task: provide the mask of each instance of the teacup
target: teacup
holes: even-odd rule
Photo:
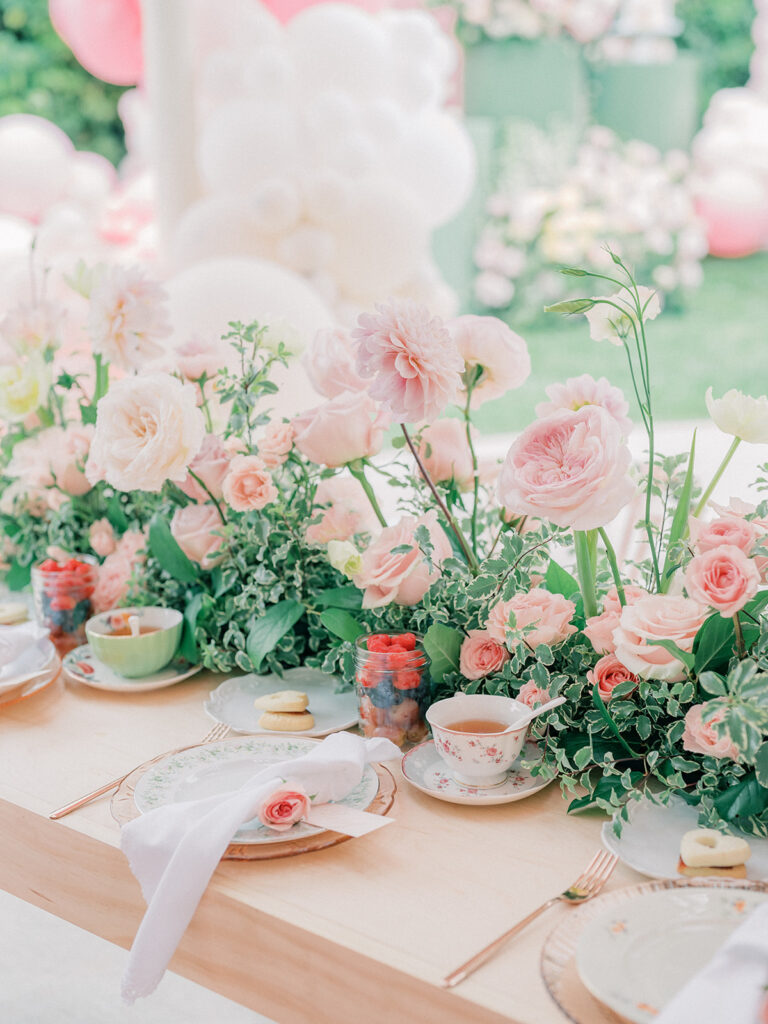
[[[530,715],[530,708],[511,697],[477,694],[466,694],[459,692],[452,697],[432,704],[427,711],[426,718],[431,727],[437,752],[450,768],[455,779],[463,784],[475,787],[491,787],[503,783],[511,766],[521,752],[529,727],[527,722],[518,729],[503,734],[499,732],[457,730],[451,726],[474,721],[497,722],[504,730]]]
[[[159,671],[171,662],[177,651],[181,640],[183,617],[179,611],[157,606],[117,609],[94,616],[87,621],[85,629],[87,638],[94,656],[125,678],[141,678]],[[152,630],[138,635],[115,635],[114,630],[127,627],[130,616],[138,617],[140,628]]]

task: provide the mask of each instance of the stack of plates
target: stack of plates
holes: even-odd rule
[[[11,627],[0,626],[0,647],[5,648],[9,659],[0,670],[0,705],[13,702],[37,692],[50,684],[58,675],[60,663],[57,653],[45,630],[33,623],[27,623],[21,626]]]

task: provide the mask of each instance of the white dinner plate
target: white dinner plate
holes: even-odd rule
[[[768,898],[768,893],[735,887],[716,889],[687,887],[644,893],[618,906],[610,904],[592,918],[581,933],[576,950],[576,965],[581,981],[595,998],[634,1024],[649,1024],[672,998],[711,958],[749,914]]]
[[[282,690],[297,690],[307,694],[309,701],[308,709],[316,722],[312,729],[289,735],[320,737],[355,726],[358,721],[358,701],[354,691],[335,692],[339,680],[317,669],[301,667],[287,670],[282,678],[275,675],[258,676],[252,674],[226,680],[211,692],[204,705],[205,710],[213,720],[230,726],[234,731],[247,734],[275,735],[275,731],[261,729],[258,723],[265,709],[255,707],[254,701],[259,697]]]
[[[57,653],[46,631],[32,623],[28,623],[22,626],[10,627],[0,627],[11,630],[15,636],[17,645],[28,645],[20,647],[18,655],[11,662],[0,669],[0,694],[5,694],[29,682],[33,676],[41,675],[49,670],[57,658]]]
[[[682,877],[677,872],[681,838],[685,833],[698,827],[698,810],[678,797],[672,797],[668,805],[659,805],[645,798],[630,804],[629,821],[623,823],[620,838],[615,834],[612,821],[603,824],[602,835],[604,845],[628,866],[649,877],[675,879]],[[768,839],[759,838],[734,830],[734,834],[744,837],[749,843],[752,852],[746,866],[748,880],[768,880]]]
[[[155,690],[171,686],[188,678],[200,671],[203,665],[193,665],[181,658],[174,659],[169,665],[157,672],[142,678],[128,678],[121,675],[96,658],[88,644],[73,649],[64,657],[63,670],[66,679],[98,689],[114,692],[135,693]]]

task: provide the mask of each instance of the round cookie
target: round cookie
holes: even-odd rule
[[[29,617],[27,606],[20,602],[6,602],[0,604],[0,624],[5,625],[13,625],[25,622]]]
[[[294,690],[283,690],[264,695],[254,701],[255,707],[271,712],[282,713],[296,713],[305,711],[308,706],[308,697],[306,693]]]
[[[293,732],[305,731],[313,728],[315,722],[314,717],[310,712],[304,711],[296,713],[265,711],[259,720],[259,727],[270,731]]]

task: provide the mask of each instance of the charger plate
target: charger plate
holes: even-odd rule
[[[725,890],[734,897],[734,903],[744,903],[743,912],[751,908],[754,893],[768,896],[768,883],[714,878],[674,880],[661,880],[618,889],[597,897],[577,909],[566,911],[561,922],[546,939],[541,956],[541,973],[549,994],[568,1019],[576,1024],[634,1024],[653,1020],[661,1008],[637,998],[631,1005],[623,992],[626,1016],[612,1009],[593,995],[581,979],[577,965],[578,950],[582,936],[591,934],[590,929],[599,928],[601,921],[607,914],[621,933],[620,925],[635,904],[649,895],[679,892]],[[603,958],[602,965],[603,977],[612,979],[616,966],[611,960]],[[700,968],[703,963],[687,965],[688,973],[677,986],[678,990]],[[746,893],[749,898],[739,900]]]
[[[253,736],[249,737],[231,737],[211,743],[193,745],[158,756],[136,768],[121,784],[111,802],[112,815],[121,825],[154,808],[179,800],[201,798],[243,784],[249,772],[275,762],[303,755],[321,740],[304,737]],[[260,860],[297,855],[339,844],[352,837],[301,822],[296,824],[289,839],[253,821],[244,824],[238,835],[239,841],[230,844],[222,859]],[[371,813],[386,814],[393,804],[396,786],[393,776],[383,765],[369,764],[359,786],[341,802]]]

